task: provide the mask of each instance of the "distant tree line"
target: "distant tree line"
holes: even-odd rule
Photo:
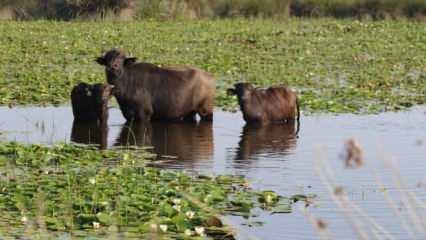
[[[426,0],[298,0],[0,0],[0,19],[15,19],[19,20],[48,19],[68,20],[79,19],[115,19],[128,20],[148,18],[171,19],[189,19],[212,18],[241,17],[276,18],[286,18],[291,16],[304,17],[370,18],[375,19],[413,18],[422,20],[426,19]]]

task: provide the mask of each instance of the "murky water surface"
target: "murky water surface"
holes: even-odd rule
[[[403,190],[411,190],[422,200],[426,202],[426,107],[422,106],[403,112],[374,115],[357,115],[347,114],[335,116],[329,115],[308,116],[302,117],[300,131],[297,138],[294,126],[271,126],[256,128],[245,126],[240,113],[216,112],[213,123],[154,123],[149,126],[138,125],[127,126],[118,109],[111,109],[108,133],[89,125],[74,124],[70,107],[54,107],[40,108],[36,107],[0,108],[0,140],[14,140],[25,143],[38,143],[49,144],[57,142],[67,142],[92,143],[110,147],[126,144],[134,144],[153,147],[153,151],[158,154],[162,167],[185,170],[191,172],[214,174],[228,173],[245,175],[256,189],[272,189],[284,195],[316,193],[315,204],[308,208],[310,215],[323,219],[327,224],[330,235],[335,239],[357,239],[354,229],[342,212],[332,200],[323,182],[315,171],[318,159],[325,158],[331,166],[336,184],[344,187],[350,200],[365,211],[369,217],[385,228],[396,239],[406,239],[411,237],[404,229],[399,217],[395,216],[383,197],[383,188],[378,187],[373,171],[382,178],[387,192],[396,200],[396,209],[404,215],[408,215],[399,198],[399,189],[392,181],[392,172],[385,166],[383,159],[395,158],[399,164],[398,168],[405,185]],[[318,235],[304,214],[296,205],[292,214],[270,215],[259,211],[258,217],[246,220],[234,216],[229,219],[237,224],[244,223],[249,225],[253,221],[263,221],[264,225],[255,227],[241,226],[240,239],[318,239]],[[367,166],[361,169],[345,169],[341,157],[344,141],[349,138],[357,138],[363,147]],[[357,212],[361,224],[371,226],[367,219]],[[426,234],[414,233],[414,239],[426,239]],[[416,209],[415,211],[425,213],[425,209]],[[412,222],[407,221],[408,226],[412,226]]]

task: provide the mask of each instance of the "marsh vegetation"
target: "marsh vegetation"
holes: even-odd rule
[[[235,83],[244,80],[259,86],[268,86],[276,84],[288,84],[300,93],[302,110],[306,112],[376,112],[401,109],[426,102],[425,43],[426,29],[424,23],[405,21],[390,21],[368,22],[323,19],[319,20],[301,20],[293,19],[288,21],[252,20],[240,19],[190,22],[149,21],[125,23],[109,22],[53,22],[49,21],[33,22],[0,22],[0,32],[8,33],[0,35],[0,64],[0,104],[52,104],[56,105],[68,103],[70,89],[79,82],[98,83],[105,79],[104,70],[94,62],[94,58],[113,46],[125,49],[131,56],[137,56],[140,60],[161,65],[188,64],[197,66],[214,74],[217,82],[216,106],[228,109],[236,109],[236,100],[226,96],[226,90]]]
[[[2,181],[0,183],[0,208],[2,212],[0,237],[19,236],[37,238],[74,236],[79,237],[157,237],[184,238],[206,236],[223,239],[233,239],[233,232],[228,225],[224,225],[221,215],[228,214],[250,216],[250,209],[260,208],[278,213],[291,213],[291,205],[294,199],[301,196],[283,197],[272,191],[257,192],[250,189],[243,177],[226,175],[218,176],[192,176],[175,171],[163,170],[146,166],[153,157],[145,151],[124,151],[111,150],[105,151],[65,144],[58,144],[53,147],[38,145],[24,145],[12,142],[0,144],[0,168]]]

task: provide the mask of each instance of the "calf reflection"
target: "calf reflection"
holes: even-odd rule
[[[281,155],[286,154],[296,148],[297,136],[296,125],[291,122],[287,124],[254,125],[250,125],[246,124],[243,128],[242,134],[240,138],[239,145],[237,152],[236,160],[245,160],[251,158],[255,158],[261,154],[268,154]]]
[[[98,123],[97,121],[85,122],[74,120],[73,123],[71,135],[71,141],[76,143],[87,144],[93,144],[97,145],[101,149],[107,149],[108,128],[106,123]]]
[[[213,155],[214,147],[212,122],[191,123],[187,122],[167,122],[135,123],[126,123],[123,127],[115,145],[128,146],[128,145],[147,146],[153,146],[153,152],[161,157],[168,156],[175,157],[180,160],[186,160],[191,161],[196,160],[211,159]]]

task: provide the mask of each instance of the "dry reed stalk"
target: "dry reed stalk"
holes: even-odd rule
[[[327,229],[327,224],[321,219],[314,217],[309,211],[308,212],[306,207],[300,207],[299,210],[300,211],[302,212],[309,222],[314,228],[314,229],[318,235],[322,240],[331,240],[335,238],[332,238],[328,230]]]
[[[389,156],[387,156],[384,152],[382,147],[381,150],[382,159],[385,165],[391,172],[391,176],[394,184],[397,190],[400,195],[401,200],[409,215],[409,218],[414,226],[416,231],[420,233],[426,233],[426,220],[425,222],[426,217],[424,213],[420,212],[419,210],[425,210],[426,208],[424,203],[420,200],[418,198],[412,191],[410,191],[404,182],[402,177],[400,173],[397,169],[398,169],[397,163],[395,159]]]
[[[316,158],[314,162],[315,169],[322,182],[326,187],[332,199],[342,211],[358,237],[358,239],[369,239],[371,235],[374,239],[395,239],[390,233],[373,219],[361,208],[351,201],[341,187],[337,186],[335,181],[336,177],[333,171],[325,157],[323,151],[317,151],[320,157]],[[387,191],[382,191],[385,200],[387,204],[392,210],[395,215],[400,221],[404,230],[408,233],[410,239],[416,239],[413,227],[417,233],[425,233],[426,227],[426,219],[425,212],[420,210],[425,210],[426,206],[414,193],[407,188],[399,171],[395,159],[385,155],[382,149],[382,159],[386,167],[390,169],[392,181],[398,191],[403,207],[407,210],[410,223],[401,213],[395,201]],[[368,166],[368,169],[374,177],[376,183],[379,188],[385,189],[383,182],[375,170]],[[314,221],[311,216],[305,214],[313,226],[318,231]],[[360,217],[367,221],[368,225],[367,229],[363,229],[367,225],[362,225],[359,220]],[[351,150],[346,143],[346,151]],[[358,148],[358,152],[362,153],[362,149]],[[362,158],[359,162],[364,162]],[[367,230],[371,234],[367,235]],[[325,238],[319,234],[322,239]],[[348,166],[346,161],[346,168]]]
[[[410,239],[414,239],[414,233],[410,224],[407,223],[407,221],[404,216],[400,212],[396,203],[389,193],[389,192],[385,190],[380,192],[384,193],[383,194],[385,200],[395,215],[400,221],[402,226],[406,232],[407,232],[410,237]],[[375,170],[371,169],[370,170],[375,178],[375,181],[379,189],[385,189],[383,182]]]
[[[334,173],[327,162],[326,163],[325,157],[322,151],[317,151],[320,157],[316,158],[314,162],[314,166],[317,173],[320,179],[327,189],[332,199],[337,205],[344,214],[346,218],[349,222],[352,228],[357,235],[359,240],[365,240],[369,239],[368,236],[359,220],[355,217],[353,212],[351,208],[349,208],[348,203],[341,197],[344,193],[342,188],[337,186],[337,185],[334,181],[335,177]]]

